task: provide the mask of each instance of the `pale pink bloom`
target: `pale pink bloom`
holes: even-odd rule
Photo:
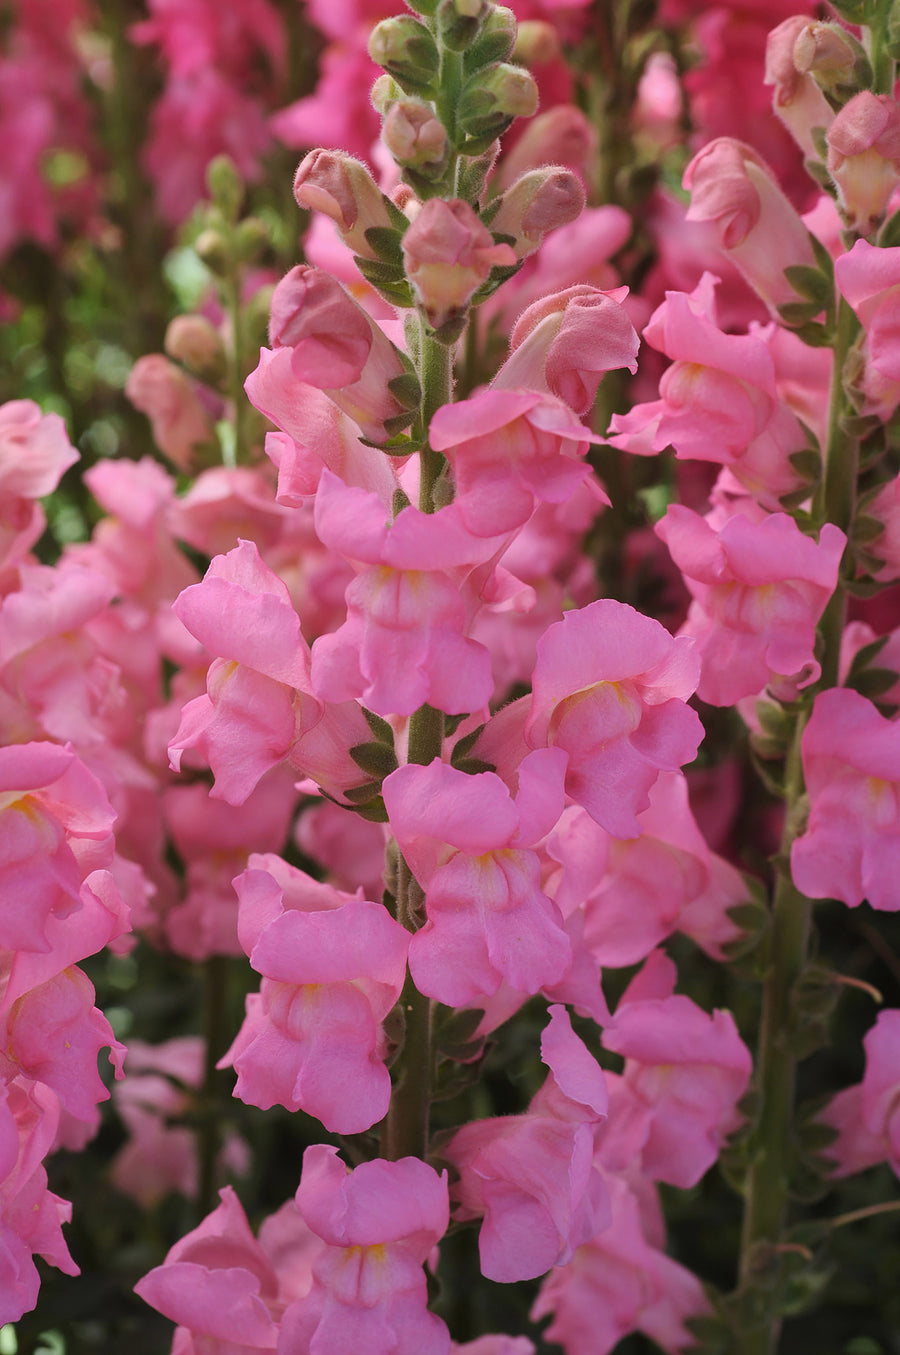
[[[675,980],[674,964],[655,953],[647,962],[648,975],[639,974],[621,999],[612,1023],[604,1030],[603,1045],[625,1057],[625,1068],[614,1089],[608,1134],[599,1138],[600,1161],[613,1170],[622,1170],[638,1157],[644,1175],[686,1189],[696,1184],[717,1158],[727,1136],[743,1122],[736,1105],[746,1090],[753,1067],[751,1055],[740,1038],[731,1013],[717,1009],[710,1016],[687,997],[671,995]]]
[[[715,315],[715,289],[719,279],[706,272],[692,293],[667,292],[665,302],[655,311],[643,333],[648,343],[674,361],[660,379],[660,400],[637,405],[625,415],[612,416],[612,444],[641,455],[663,450],[671,443],[678,456],[732,464],[767,430],[777,409],[774,362],[764,342],[754,335],[724,334],[717,325]]]
[[[818,1118],[839,1131],[838,1138],[824,1150],[826,1155],[834,1160],[833,1176],[843,1177],[886,1160],[900,1177],[900,1009],[881,1010],[863,1041],[866,1054],[865,1072],[861,1083],[840,1093],[829,1102]]]
[[[0,1084],[0,1323],[15,1322],[36,1305],[41,1281],[31,1256],[34,1252],[69,1276],[81,1273],[71,1258],[60,1227],[71,1218],[72,1206],[49,1191],[42,1159],[52,1150],[59,1120],[59,1101],[47,1086],[15,1080]]]
[[[311,146],[328,146],[342,149],[361,157],[369,157],[379,134],[379,118],[372,105],[370,95],[373,82],[382,72],[369,57],[363,37],[358,43],[347,44],[347,32],[340,32],[341,41],[328,44],[319,61],[319,80],[314,92],[282,109],[270,118],[270,127],[275,136],[288,147],[307,148]]]
[[[278,469],[277,503],[294,507],[315,495],[323,465],[349,485],[359,487],[377,494],[388,505],[398,485],[393,459],[361,442],[358,426],[319,389],[297,379],[292,369],[291,350],[286,348],[271,350],[262,348],[258,367],[248,376],[245,387],[252,404],[281,430],[281,434],[267,433],[265,447],[266,453]]]
[[[611,1225],[579,1248],[567,1266],[554,1269],[543,1284],[530,1314],[533,1322],[552,1314],[552,1320],[543,1333],[546,1340],[560,1343],[569,1355],[608,1355],[623,1337],[634,1331],[642,1331],[671,1355],[689,1349],[696,1341],[684,1324],[688,1318],[706,1315],[711,1311],[698,1278],[668,1257],[645,1237],[639,1201],[623,1179],[610,1174],[606,1179],[612,1213]]]
[[[195,478],[187,493],[176,501],[169,513],[169,526],[175,536],[210,557],[231,551],[241,538],[252,539],[260,552],[268,552],[286,536],[293,521],[293,514],[285,507],[275,502],[270,468],[264,464],[261,468],[220,466],[205,470]]]
[[[294,832],[295,840],[302,851],[324,867],[327,879],[338,888],[352,891],[361,886],[365,897],[378,897],[383,885],[385,838],[383,827],[352,814],[325,799],[304,809],[297,822]]]
[[[162,354],[150,354],[138,359],[128,376],[125,393],[133,405],[150,419],[153,438],[159,450],[180,470],[186,470],[194,464],[197,447],[216,440],[211,418],[201,402],[191,379],[177,366]]]
[[[562,400],[579,416],[586,414],[593,404],[601,378],[613,369],[626,368],[633,374],[636,370],[639,338],[621,303],[627,294],[626,287],[606,292],[584,285],[578,285],[536,301],[521,314],[510,337],[510,355],[490,385],[492,390],[525,388],[530,391],[547,391]]]
[[[748,901],[752,894],[741,873],[725,858],[713,852],[709,855],[709,882],[705,890],[685,905],[678,918],[677,930],[690,938],[710,957],[720,962],[728,960],[725,948],[745,935],[729,915],[729,909]]]
[[[52,917],[63,918],[81,908],[80,891],[88,874],[111,863],[114,843],[112,828],[115,815],[102,786],[70,749],[49,743],[29,743],[0,748],[0,879],[2,883],[0,917],[0,943],[8,951],[50,952],[47,927]]]
[[[467,580],[476,565],[484,564],[503,544],[470,536],[455,504],[429,515],[409,505],[392,520],[376,495],[345,485],[327,469],[322,472],[315,508],[316,531],[324,545],[347,556],[361,568],[346,591],[348,619],[335,633],[318,637],[312,649],[312,685],[318,696],[335,703],[361,697],[369,708],[383,715],[410,715],[426,702],[451,714],[483,709],[492,695],[489,651],[467,635],[481,600]]]
[[[38,405],[32,400],[14,400],[0,406],[0,493],[25,499],[37,499],[47,496],[55,490],[64,472],[79,459],[79,452],[70,444],[63,419],[57,414],[43,415]]]
[[[495,244],[492,236],[469,205],[462,200],[433,198],[426,201],[403,236],[402,247],[406,275],[411,283],[419,306],[424,312],[431,327],[436,330],[462,316],[469,301],[477,290],[487,279],[493,267],[515,265],[516,255],[508,244]]]
[[[805,64],[797,64],[797,42],[803,43],[805,32],[814,26],[806,15],[796,14],[786,19],[769,33],[766,48],[765,83],[774,86],[773,109],[808,159],[815,160],[821,158],[812,136],[813,129],[827,130],[834,118],[834,112],[824,95],[820,86]]]
[[[608,1224],[608,1205],[603,1182],[593,1166],[593,1131],[606,1116],[607,1098],[603,1072],[574,1032],[564,1007],[550,1007],[550,1023],[543,1032],[540,1052],[551,1072],[526,1114],[471,1122],[456,1132],[444,1153],[460,1175],[452,1189],[458,1221],[484,1216],[478,1239],[482,1273],[492,1280],[508,1283],[541,1275],[554,1266],[569,1264],[575,1250]]]
[[[710,853],[689,810],[685,779],[680,772],[663,772],[649,791],[649,807],[637,816],[640,836],[623,842],[599,826],[584,810],[569,807],[546,845],[549,857],[559,864],[558,879],[547,881],[547,888],[567,918],[575,911],[583,911],[585,942],[599,965],[620,966],[631,964],[643,958],[678,926],[684,908],[702,896],[710,882]]]
[[[296,1198],[302,1218],[324,1244],[314,1261],[312,1289],[289,1306],[281,1324],[281,1344],[284,1350],[328,1351],[329,1355],[355,1355],[364,1350],[371,1355],[449,1355],[450,1341],[446,1326],[427,1309],[427,1285],[422,1266],[447,1228],[449,1213],[446,1173],[440,1176],[419,1158],[406,1157],[394,1162],[374,1160],[348,1172],[331,1146],[313,1145],[304,1152],[303,1171]]]
[[[220,1204],[199,1226],[171,1247],[163,1264],[148,1272],[134,1288],[140,1298],[191,1333],[205,1338],[200,1350],[211,1355],[239,1355],[260,1350],[275,1351],[278,1337],[277,1318],[278,1278],[270,1260],[251,1232],[240,1203],[231,1186],[220,1191]]]
[[[863,413],[876,413],[888,419],[900,401],[900,247],[878,248],[861,239],[850,250],[835,261],[835,278],[838,289],[855,311],[864,329],[862,348],[865,365],[860,384],[866,398]]]
[[[432,448],[445,454],[453,467],[456,489],[456,504],[467,529],[478,537],[490,537],[524,526],[539,502],[560,503],[571,497],[591,471],[584,457],[590,443],[601,440],[577,420],[563,401],[553,396],[527,390],[488,389],[468,399],[441,407],[432,418],[429,437]]]
[[[330,1132],[351,1134],[365,1131],[384,1117],[390,1104],[391,1078],[383,1060],[386,1049],[381,1024],[398,999],[405,979],[409,935],[381,904],[353,898],[337,907],[314,911],[289,909],[264,926],[250,953],[251,964],[263,977],[259,995],[247,998],[247,1017],[223,1063],[239,1073],[234,1095],[265,1110],[278,1103],[293,1111],[302,1109],[320,1119]]]
[[[892,96],[875,94],[865,88],[852,97],[838,112],[827,133],[828,152],[827,165],[837,187],[839,202],[850,229],[864,236],[870,235],[878,225],[900,180],[900,110]]]
[[[110,1176],[116,1187],[146,1208],[153,1207],[171,1190],[190,1197],[196,1194],[198,1178],[195,1134],[185,1125],[168,1123],[184,1114],[190,1108],[191,1098],[185,1087],[199,1087],[203,1074],[204,1045],[200,1036],[185,1036],[154,1046],[133,1040],[128,1047],[128,1076],[113,1089],[113,1104],[129,1135],[128,1141],[116,1154],[110,1165]]]
[[[540,642],[525,737],[530,747],[553,746],[567,752],[566,792],[613,836],[627,838],[641,834],[637,815],[649,806],[649,791],[661,771],[673,771],[694,758],[703,731],[699,718],[685,701],[695,691],[700,662],[689,637],[674,639],[661,624],[616,601],[605,598],[579,610],[566,613],[563,621],[550,627]]]
[[[683,184],[692,194],[687,220],[715,222],[721,246],[754,290],[774,313],[780,305],[801,299],[785,276],[784,269],[794,265],[816,266],[807,228],[779,187],[768,165],[756,151],[739,141],[724,136],[709,142],[692,160],[685,171]]]
[[[286,759],[336,794],[365,780],[346,749],[371,737],[361,710],[349,704],[327,708],[314,694],[309,680],[309,652],[285,584],[261,561],[253,543],[243,541],[236,549],[213,561],[203,581],[182,593],[174,605],[175,613],[216,658],[207,675],[207,694],[186,703],[180,728],[169,748],[173,767],[178,771],[184,751],[196,748],[209,762],[217,779],[213,793],[233,804],[242,804],[265,772]]]
[[[562,979],[572,962],[572,949],[558,910],[541,889],[539,857],[530,848],[552,828],[563,807],[562,786],[565,758],[556,750],[540,750],[526,758],[519,771],[516,799],[495,773],[469,776],[436,759],[427,767],[409,764],[388,775],[382,786],[392,830],[413,873],[425,891],[427,922],[413,937],[410,948],[410,971],[419,990],[451,1006],[463,1005],[496,992],[502,980],[519,991],[533,993]]]
[[[299,264],[281,279],[272,296],[270,339],[273,348],[285,347],[291,349],[291,369],[297,379],[324,391],[332,401],[358,424],[366,439],[381,444],[410,423],[416,402],[411,391],[408,398],[399,399],[389,387],[400,377],[415,385],[411,367],[374,321],[333,278],[320,270]]]
[[[806,832],[795,840],[790,857],[795,885],[810,898],[837,898],[854,907],[866,898],[873,908],[896,912],[900,905],[896,882],[900,861],[900,762],[900,725],[885,719],[871,702],[853,690],[838,687],[818,694],[802,739],[804,773],[811,806]]]
[[[772,514],[757,523],[739,513],[729,517],[717,532],[714,524],[681,505],[671,505],[655,530],[667,545],[694,599],[681,633],[695,637],[702,666],[697,691],[703,701],[727,707],[785,677],[801,688],[816,680],[821,670],[814,653],[816,626],[834,590],[847,537],[830,522],[821,529],[819,544],[801,532],[795,521],[784,513]]]

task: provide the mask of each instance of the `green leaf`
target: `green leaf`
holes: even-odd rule
[[[361,769],[381,781],[399,766],[394,748],[382,741],[373,741],[356,745],[350,748],[350,755]]]

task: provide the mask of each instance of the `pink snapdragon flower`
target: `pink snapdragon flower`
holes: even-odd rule
[[[810,898],[837,898],[854,907],[866,899],[876,909],[895,912],[900,906],[896,883],[900,859],[900,771],[900,724],[885,719],[871,702],[852,689],[834,688],[818,694],[802,740],[803,768],[811,807],[806,831],[793,842],[790,867],[797,887]]]
[[[725,707],[762,690],[770,682],[783,687],[783,678],[802,688],[818,678],[821,666],[814,655],[816,626],[834,590],[846,540],[845,533],[829,522],[822,527],[818,544],[800,531],[795,521],[785,513],[771,514],[758,523],[740,514],[728,517],[721,527],[680,505],[671,505],[654,530],[665,541],[694,598],[682,633],[696,637],[702,667],[697,691],[702,700]]]
[[[552,1320],[544,1332],[545,1339],[560,1343],[569,1355],[608,1355],[623,1337],[634,1331],[644,1332],[670,1355],[678,1355],[696,1343],[685,1323],[689,1318],[706,1315],[711,1311],[698,1278],[663,1253],[657,1240],[648,1240],[643,1227],[639,1201],[623,1179],[610,1174],[607,1179],[612,1218],[610,1226],[578,1249],[567,1266],[555,1268],[544,1282],[530,1314],[533,1322],[552,1314]]]
[[[453,467],[456,490],[455,505],[467,529],[477,537],[492,537],[524,526],[540,502],[562,503],[574,493],[591,471],[584,457],[590,443],[602,440],[579,422],[562,400],[539,391],[488,388],[470,398],[440,408],[431,421],[429,437],[432,448],[445,454]]]
[[[63,419],[57,414],[43,415],[38,405],[32,400],[13,400],[0,406],[0,493],[26,499],[37,499],[47,496],[55,490],[64,472],[79,459],[79,452],[70,444]]]
[[[92,871],[108,867],[112,860],[114,813],[102,786],[70,749],[47,743],[29,743],[0,748],[0,926],[0,946],[9,951],[50,952],[48,927],[53,918],[63,918],[81,908],[81,887]]]
[[[834,119],[834,112],[811,71],[803,64],[798,64],[797,53],[799,43],[801,57],[806,46],[805,35],[813,26],[807,15],[796,14],[784,20],[768,34],[766,48],[765,84],[774,86],[773,107],[775,113],[794,138],[807,158],[813,160],[819,159],[819,151],[812,137],[813,130],[826,131]]]
[[[508,1283],[539,1276],[554,1266],[569,1264],[575,1251],[609,1223],[605,1186],[593,1165],[593,1131],[606,1117],[607,1099],[603,1072],[573,1031],[565,1007],[550,1007],[550,1022],[542,1034],[541,1056],[551,1072],[526,1114],[475,1121],[457,1130],[446,1150],[446,1157],[461,1175],[452,1191],[459,1221],[484,1216],[478,1239],[482,1273],[492,1280]]]
[[[626,287],[607,291],[581,284],[537,300],[520,315],[510,337],[510,356],[491,383],[491,390],[526,388],[530,391],[546,391],[564,401],[577,416],[584,416],[592,407],[600,380],[611,370],[626,368],[633,374],[637,369],[637,353],[640,341],[622,302],[627,294]]]
[[[358,1133],[370,1128],[387,1114],[392,1083],[383,1059],[387,1047],[380,1025],[399,997],[405,977],[409,935],[380,904],[361,899],[328,900],[329,906],[311,910],[288,908],[262,926],[250,952],[251,965],[264,976],[259,995],[248,997],[246,1019],[223,1063],[234,1066],[239,1076],[234,1095],[265,1110],[276,1103],[317,1116],[331,1133]],[[236,884],[240,893],[253,888],[256,871],[248,869]]]
[[[604,1030],[603,1045],[625,1057],[624,1072],[611,1086],[612,1109],[608,1135],[599,1139],[600,1160],[613,1170],[622,1170],[638,1158],[644,1175],[686,1189],[696,1184],[717,1158],[727,1136],[743,1122],[736,1105],[747,1088],[753,1066],[752,1057],[739,1036],[732,1015],[718,1009],[710,1015],[688,998],[673,994],[676,975],[673,963],[655,951],[619,1002],[613,1023]]]
[[[835,262],[836,286],[858,316],[864,331],[861,349],[865,364],[860,383],[865,398],[864,413],[876,413],[884,419],[890,418],[900,400],[900,247],[879,248],[860,238],[849,252],[842,254]]]
[[[203,445],[215,442],[215,432],[210,414],[201,402],[195,385],[182,369],[161,354],[150,354],[139,358],[129,374],[124,391],[132,404],[149,418],[154,442],[166,458],[180,470],[187,471],[195,462],[197,449]]]
[[[691,161],[684,174],[683,185],[692,194],[687,220],[715,223],[722,248],[754,290],[774,313],[780,305],[801,299],[785,277],[785,268],[795,265],[816,266],[807,228],[780,188],[766,161],[751,147],[729,137],[720,137],[706,144]]]
[[[840,206],[850,229],[863,236],[869,236],[881,221],[900,178],[900,109],[892,95],[877,95],[866,88],[852,97],[837,113],[826,134],[828,147],[827,166],[837,187]]]
[[[357,255],[367,259],[378,258],[365,237],[368,229],[390,229],[393,224],[382,194],[365,165],[345,152],[314,148],[301,162],[295,174],[293,188],[295,199],[301,208],[321,212],[334,222],[345,245]]]
[[[485,647],[467,636],[481,599],[466,581],[476,565],[483,564],[498,551],[498,542],[471,537],[455,504],[433,515],[408,506],[391,521],[377,495],[345,485],[326,468],[322,473],[315,508],[316,532],[325,546],[350,558],[360,569],[346,591],[348,619],[335,633],[319,637],[313,645],[311,674],[314,692],[334,703],[360,697],[376,713],[410,715],[426,702],[453,715],[485,708],[492,694],[490,655]]]
[[[615,837],[637,837],[641,830],[637,815],[649,806],[649,791],[662,770],[673,771],[693,759],[703,732],[698,715],[685,704],[699,677],[699,658],[689,637],[673,638],[660,623],[615,600],[603,599],[565,615],[564,620],[550,627],[538,644],[532,695],[524,732],[528,746],[552,746],[568,754],[565,786],[568,795]]]
[[[357,423],[366,439],[381,445],[411,421],[417,401],[412,388],[415,384],[411,366],[373,320],[328,273],[300,264],[287,273],[276,286],[271,302],[270,341],[274,349],[283,347],[291,349],[291,368],[297,379],[325,391],[333,403]],[[396,395],[398,380],[410,386],[409,394]]]
[[[350,1173],[330,1145],[313,1145],[304,1152],[302,1178],[295,1198],[304,1221],[324,1244],[313,1263],[313,1282],[309,1292],[289,1306],[281,1323],[280,1351],[309,1350],[310,1355],[355,1355],[364,1349],[371,1355],[449,1355],[450,1339],[445,1324],[427,1310],[427,1285],[422,1266],[446,1230],[449,1218],[447,1179],[418,1158],[364,1162]]]
[[[837,1094],[819,1115],[819,1121],[839,1131],[836,1140],[825,1149],[825,1154],[835,1162],[833,1176],[840,1178],[887,1160],[896,1174],[900,1177],[900,1009],[881,1010],[863,1041],[866,1054],[865,1071],[861,1083]]]
[[[493,772],[470,776],[436,759],[426,767],[410,764],[395,770],[383,782],[383,794],[392,830],[413,874],[425,891],[427,922],[411,939],[409,969],[419,990],[450,1006],[460,1006],[496,992],[502,979],[520,992],[531,993],[562,978],[572,961],[572,949],[557,908],[541,889],[539,856],[530,848],[552,828],[563,807],[562,782],[566,758],[559,750],[549,749],[530,754],[520,766],[516,798]]]

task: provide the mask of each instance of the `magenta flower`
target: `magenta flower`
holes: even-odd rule
[[[572,947],[558,910],[541,888],[540,859],[530,848],[553,827],[563,807],[562,782],[566,758],[556,750],[540,750],[527,756],[520,769],[518,792],[514,800],[500,777],[491,772],[469,776],[435,759],[428,767],[409,764],[388,775],[382,786],[392,830],[413,873],[425,891],[427,922],[411,940],[409,961],[412,977],[421,992],[456,1007],[496,993],[502,980],[521,992],[532,993],[561,979],[572,962]]]
[[[820,1121],[838,1130],[838,1138],[824,1151],[835,1163],[834,1176],[843,1177],[886,1160],[900,1177],[900,1009],[882,1010],[863,1040],[866,1054],[865,1072],[861,1083],[837,1094],[819,1116]]]

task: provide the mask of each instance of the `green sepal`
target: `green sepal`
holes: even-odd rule
[[[477,740],[484,731],[485,725],[483,724],[458,740],[451,753],[451,765],[457,766],[459,760],[467,758]]]
[[[387,383],[387,387],[393,397],[403,406],[407,409],[418,410],[421,403],[422,393],[420,382],[414,372],[407,371],[393,378]]]
[[[379,715],[363,706],[362,712],[371,731],[377,741],[390,747],[394,748],[394,732],[388,721]]]
[[[798,295],[816,303],[820,311],[825,309],[833,299],[833,286],[830,275],[826,276],[819,268],[800,264],[787,266],[784,270],[784,276]]]
[[[514,12],[506,7],[497,5],[493,7],[485,20],[477,37],[469,46],[463,57],[463,67],[466,77],[488,65],[507,60],[514,48],[517,30],[517,24]]]
[[[356,745],[349,749],[350,756],[361,769],[381,781],[398,767],[398,760],[394,748],[383,741],[377,740]]]
[[[402,240],[402,232],[391,227],[379,226],[372,226],[365,230],[364,237],[371,248],[382,262],[402,269],[403,265]]]
[[[370,781],[343,791],[344,798],[355,809],[380,793],[380,781]]]
[[[823,304],[816,301],[800,301],[785,303],[777,307],[778,314],[786,326],[793,329],[797,329],[814,321],[824,308]],[[815,270],[809,270],[811,274]]]

